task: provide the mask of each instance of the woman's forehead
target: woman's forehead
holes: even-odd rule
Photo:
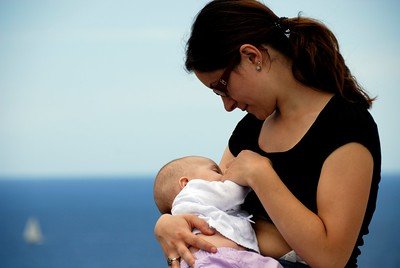
[[[200,72],[196,71],[194,72],[197,77],[206,87],[210,87],[210,84],[218,80],[222,74],[223,72],[223,70],[216,70],[218,71],[208,72]]]

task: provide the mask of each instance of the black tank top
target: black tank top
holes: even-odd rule
[[[366,212],[356,244],[346,267],[357,267],[357,257],[361,252],[358,248],[363,245],[363,235],[368,234],[368,227],[375,209],[381,170],[381,156],[379,136],[377,127],[368,110],[356,104],[349,103],[335,94],[320,113],[314,123],[300,141],[292,148],[286,152],[268,153],[264,152],[258,145],[258,140],[263,122],[249,113],[238,123],[229,141],[229,149],[235,157],[243,150],[251,150],[269,158],[273,164],[274,169],[288,189],[309,209],[317,214],[316,195],[318,182],[323,163],[330,154],[338,148],[350,142],[356,142],[362,144],[371,152],[374,162],[373,178]],[[270,221],[269,217],[253,191],[248,196],[243,208],[255,215],[260,216]]]

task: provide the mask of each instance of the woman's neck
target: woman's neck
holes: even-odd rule
[[[295,119],[300,117],[313,115],[317,116],[322,110],[332,97],[335,94],[331,93],[322,91],[309,87],[301,85],[302,86],[293,87],[287,90],[282,98],[278,98],[276,111],[275,116],[279,117],[283,119]]]

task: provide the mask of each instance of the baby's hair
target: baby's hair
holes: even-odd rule
[[[160,169],[155,178],[153,190],[154,199],[156,204],[158,208],[161,213],[171,213],[172,204],[174,199],[179,191],[179,185],[178,180],[183,176],[188,173],[188,164],[190,164],[190,161],[185,161],[191,158],[189,155],[185,157],[179,158],[171,161],[166,164]]]

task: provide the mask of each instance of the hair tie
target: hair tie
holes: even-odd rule
[[[287,19],[289,18],[285,17],[281,17],[274,23],[276,27],[280,29],[289,40],[291,31],[290,30]]]

